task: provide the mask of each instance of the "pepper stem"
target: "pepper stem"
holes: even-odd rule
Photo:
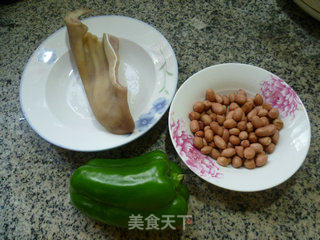
[[[170,176],[173,183],[176,189],[179,185],[180,185],[180,183],[182,180],[184,176],[184,174],[176,173],[171,173],[171,176]]]
[[[179,182],[183,180],[184,176],[184,174],[178,174],[177,173],[176,180],[180,181]]]

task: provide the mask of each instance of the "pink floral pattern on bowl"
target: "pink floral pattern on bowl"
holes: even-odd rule
[[[283,80],[273,75],[270,75],[270,79],[265,81],[261,82],[261,92],[265,100],[270,103],[273,107],[278,108],[282,116],[285,117],[291,116],[293,119],[295,116],[295,111],[298,110],[300,105],[302,105],[302,104],[298,96],[291,87],[286,84]]]
[[[193,136],[187,133],[181,129],[184,124],[183,120],[178,120],[176,121],[172,120],[170,124],[172,135],[172,139],[175,146],[180,155],[186,158],[186,163],[193,171],[197,173],[201,176],[204,177],[220,178],[224,175],[220,171],[220,169],[215,161],[211,158],[202,154],[202,153],[193,146]]]

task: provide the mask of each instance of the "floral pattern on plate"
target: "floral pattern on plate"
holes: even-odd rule
[[[270,75],[270,79],[265,81],[261,82],[261,92],[264,99],[270,103],[273,107],[278,108],[282,116],[285,117],[291,116],[293,119],[295,116],[295,111],[299,110],[299,108],[302,104],[298,96],[290,86],[286,84],[283,80],[273,75]]]
[[[136,128],[138,131],[142,131],[150,127],[159,117],[159,115],[163,114],[165,112],[167,104],[169,103],[169,100],[167,98],[161,97],[160,97],[152,103],[152,106],[149,112],[141,115],[137,121],[135,122],[136,126]]]
[[[159,94],[169,95],[170,89],[168,89],[168,83],[167,85],[169,79],[174,77],[175,76],[174,71],[175,70],[171,67],[175,65],[175,64],[173,60],[170,56],[170,52],[169,50],[163,42],[156,42],[151,48],[154,54],[158,56],[161,60],[157,62],[157,66],[156,68],[158,71],[163,77],[162,76],[163,81],[161,84],[160,88],[158,91]]]
[[[167,96],[168,94],[168,90],[166,88],[167,76],[173,76],[173,75],[168,69],[168,65],[164,54],[162,50],[160,49],[161,56],[163,57],[164,61],[164,62],[159,69],[159,71],[163,71],[164,81],[163,86],[160,90],[159,93],[164,92]]]
[[[215,161],[211,158],[202,154],[202,153],[193,146],[193,137],[191,134],[187,134],[182,128],[184,124],[183,120],[179,120],[175,121],[173,119],[170,125],[172,135],[172,139],[175,146],[180,155],[186,158],[186,163],[193,171],[197,173],[201,176],[204,177],[221,178],[223,175],[220,168]]]

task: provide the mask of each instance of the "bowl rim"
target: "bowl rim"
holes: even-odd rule
[[[22,73],[20,78],[19,91],[19,103],[20,109],[24,117],[31,128],[34,132],[47,142],[51,144],[67,150],[82,152],[96,152],[109,150],[117,148],[123,146],[132,142],[139,138],[148,132],[159,122],[170,106],[173,99],[175,95],[177,89],[179,73],[178,68],[178,64],[177,60],[176,55],[170,43],[164,35],[158,30],[153,26],[149,24],[138,19],[126,16],[120,15],[98,15],[80,19],[83,22],[94,18],[113,17],[117,17],[127,19],[144,25],[148,28],[154,31],[166,42],[168,48],[172,54],[174,62],[173,64],[176,71],[176,76],[174,76],[175,83],[173,89],[172,95],[168,97],[168,103],[166,106],[164,111],[160,114],[157,120],[150,124],[150,127],[146,130],[141,132],[129,141],[120,144],[112,147],[106,147],[96,148],[84,149],[73,147],[67,147],[51,139],[47,139],[43,134],[39,132],[37,128],[31,122],[26,113],[24,105],[22,98],[22,88],[25,77],[26,71],[32,59],[38,52],[46,41],[52,38],[58,34],[66,28],[66,26],[63,26],[45,38],[30,55],[25,65]]]
[[[255,192],[267,190],[277,186],[285,182],[293,176],[300,169],[302,165],[305,161],[310,148],[311,138],[311,129],[310,120],[306,109],[302,101],[297,93],[281,78],[267,70],[250,64],[233,62],[229,63],[223,63],[212,65],[200,70],[189,77],[183,83],[178,89],[171,103],[169,111],[168,122],[169,133],[172,144],[174,148],[180,159],[190,170],[200,178],[208,183],[219,187],[228,190],[240,192]],[[272,184],[269,187],[250,189],[239,189],[232,187],[227,187],[220,183],[218,181],[214,183],[210,182],[199,174],[191,169],[185,162],[175,146],[170,125],[170,123],[172,112],[172,106],[176,99],[176,97],[183,88],[188,82],[192,81],[195,76],[201,73],[212,69],[221,67],[222,66],[243,66],[261,71],[265,71],[267,73],[275,76],[281,79],[285,85],[291,88],[300,100],[302,109],[307,121],[306,122],[309,129],[308,134],[307,146],[304,154],[302,160],[299,165],[295,168],[293,172],[280,180],[280,182]]]

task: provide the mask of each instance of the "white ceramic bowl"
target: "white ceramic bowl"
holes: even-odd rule
[[[300,7],[307,13],[319,21],[320,21],[320,0],[294,0],[295,3]]]
[[[310,125],[308,116],[306,110],[297,94],[285,82],[275,75],[261,68],[245,64],[231,63],[229,64],[222,64],[209,67],[198,72],[192,76],[180,87],[175,96],[171,105],[169,115],[169,125],[170,137],[177,152],[185,164],[195,173],[200,177],[208,182],[223,188],[238,191],[255,191],[264,190],[275,186],[285,181],[293,175],[299,168],[302,164],[307,154],[310,143]],[[223,94],[228,94],[239,89],[245,89],[250,97],[258,93],[262,94],[266,100],[279,109],[281,118],[284,122],[284,127],[280,132],[280,136],[279,141],[274,152],[270,154],[266,165],[262,167],[251,170],[244,168],[236,169],[231,166],[223,167],[217,164],[215,160],[207,156],[203,155],[192,144],[193,136],[189,128],[190,121],[188,115],[192,110],[193,102],[204,100],[205,92],[207,88],[212,88],[216,93]]]
[[[81,21],[88,26],[90,32],[100,37],[105,33],[113,34],[120,39],[119,56],[120,54],[119,81],[123,84],[127,84],[129,106],[136,125],[135,131],[128,135],[115,135],[108,132],[98,123],[90,109],[77,69],[70,50],[67,32],[65,27],[57,31],[44,41],[35,51],[27,63],[21,79],[20,92],[20,101],[22,110],[31,127],[42,137],[51,143],[67,149],[79,151],[94,151],[105,150],[120,146],[132,141],[151,129],[162,116],[168,108],[176,90],[178,71],[176,57],[170,45],[161,33],[149,25],[138,20],[121,16],[99,16],[85,19]]]

